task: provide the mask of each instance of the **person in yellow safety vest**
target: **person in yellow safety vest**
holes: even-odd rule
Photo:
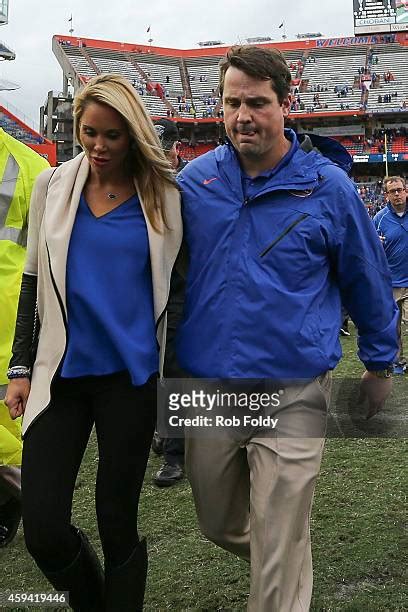
[[[3,401],[5,396],[8,382],[6,374],[11,353],[22,274],[25,260],[29,206],[32,188],[37,175],[50,165],[46,160],[27,146],[14,138],[0,128],[0,314],[0,472],[0,548],[6,546],[13,538],[19,525],[21,514],[21,484],[20,471],[22,446],[20,418],[13,422]]]

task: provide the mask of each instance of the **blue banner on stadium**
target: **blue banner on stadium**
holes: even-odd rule
[[[357,154],[353,155],[353,163],[385,163],[386,154]],[[388,153],[388,162],[408,162],[408,153]]]
[[[320,39],[316,39],[316,47],[324,47],[343,46],[358,45],[383,44],[391,43],[396,42],[396,34],[384,34],[382,35],[372,35],[349,37],[340,38]]]

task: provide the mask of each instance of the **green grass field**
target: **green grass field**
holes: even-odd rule
[[[312,612],[401,612],[408,609],[407,561],[408,557],[407,512],[407,438],[328,439],[315,497],[312,525],[315,582]],[[150,554],[150,563],[145,607],[146,611],[163,610],[244,611],[249,589],[248,564],[210,544],[198,531],[189,484],[185,481],[169,489],[159,490],[152,483],[152,477],[161,464],[160,458],[151,455],[141,502],[140,519],[141,532],[147,536]],[[21,528],[13,544],[0,552],[0,590],[49,591],[48,585],[25,550]],[[75,496],[74,521],[85,530],[93,541],[97,542],[96,520],[93,504],[93,485],[97,459],[93,439],[84,460]],[[356,377],[362,372],[362,366],[355,357],[355,335],[343,340],[344,358],[334,374],[338,377]],[[394,393],[406,415],[408,375],[395,379]]]

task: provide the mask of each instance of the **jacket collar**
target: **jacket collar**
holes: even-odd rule
[[[400,219],[400,220],[405,219],[408,214],[408,201],[403,215],[401,216],[397,214],[392,205],[390,202],[387,202],[387,205],[386,205],[392,215],[394,215],[395,218]]]
[[[48,186],[47,199],[44,216],[44,224],[45,238],[49,256],[49,260],[52,265],[51,271],[57,288],[66,310],[66,287],[65,279],[68,248],[74,222],[81,194],[87,179],[89,171],[89,164],[85,154],[81,153],[73,159],[60,166],[54,174]]]
[[[279,190],[296,191],[313,190],[317,185],[321,177],[319,170],[322,166],[326,166],[330,161],[315,151],[305,153],[300,147],[295,133],[291,130],[285,130],[285,135],[292,143],[289,151],[280,162],[262,190],[263,193]],[[241,168],[237,153],[229,140],[226,145],[219,147],[214,151],[219,173],[241,201],[243,198],[241,176]]]

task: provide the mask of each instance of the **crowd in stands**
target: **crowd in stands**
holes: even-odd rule
[[[385,153],[385,134],[387,137],[387,145],[388,149],[392,149],[393,142],[396,137],[401,137],[408,138],[408,129],[402,126],[397,128],[383,128],[374,130],[371,138],[366,138],[367,145],[370,147],[377,147],[379,153]]]
[[[297,111],[299,110],[304,111],[306,107],[305,106],[304,102],[301,99],[299,93],[292,101],[291,106],[291,110],[293,111]]]
[[[189,100],[185,91],[179,92],[170,91],[171,84],[171,76],[166,74],[164,78],[164,83],[158,86],[162,89],[158,91],[157,83],[152,91],[151,85],[143,79],[138,80],[134,79],[132,84],[137,90],[140,95],[149,94],[161,96],[161,90],[165,98],[169,98],[172,95],[177,102],[177,104],[174,103],[174,111],[169,109],[166,110],[167,117],[172,118],[178,115],[185,114],[190,114],[193,118],[197,118],[197,109],[193,99]],[[202,94],[201,100],[204,106],[202,113],[202,118],[223,118],[223,110],[218,108],[220,100],[214,88],[212,88],[211,92]],[[198,75],[188,74],[189,82],[196,81],[203,83],[208,83],[208,75]],[[150,78],[150,74],[146,72],[147,77]]]
[[[337,137],[336,139],[343,144],[351,154],[360,154],[364,153],[368,154],[385,153],[385,135],[387,135],[387,148],[388,152],[400,152],[406,149],[408,144],[406,141],[408,138],[408,128],[402,126],[397,128],[379,128],[374,130],[371,135],[367,136],[363,135],[353,135],[345,137]]]
[[[349,93],[353,94],[354,92],[352,85],[351,87],[347,85],[336,85],[334,88],[334,93],[336,93],[338,98],[345,97],[347,97],[348,93]]]
[[[396,91],[392,94],[384,94],[383,96],[379,95],[378,96],[378,103],[389,103],[391,102],[393,97],[398,97],[398,92]]]
[[[353,87],[345,84],[346,85],[336,85],[333,92],[337,94],[337,98],[346,98],[349,93],[353,94],[354,92]],[[346,103],[341,102],[339,106],[340,111],[341,110],[348,110],[350,109],[349,104],[344,104]]]
[[[208,117],[215,118],[213,117],[219,118],[223,118],[224,115],[222,107],[217,112],[215,107],[207,106],[202,112],[202,118],[210,118]]]
[[[202,112],[202,117],[205,118],[212,117],[223,118],[223,109],[215,110],[220,101],[216,94],[215,89],[212,89],[210,96],[205,94],[202,97],[202,101],[205,106]]]
[[[368,183],[363,183],[357,184],[357,190],[365,206],[370,217],[374,217],[377,212],[382,209],[385,205],[385,201],[384,197],[382,183],[382,179],[374,182]]]
[[[388,70],[387,72],[384,72],[383,76],[384,82],[388,83],[395,80],[395,78],[393,74]]]
[[[293,92],[294,97],[291,104],[291,110],[296,111],[303,111],[311,113],[319,109],[328,109],[328,103],[322,103],[320,99],[319,92],[328,91],[328,87],[324,88],[312,90],[316,92],[313,97],[313,106],[309,105],[306,107],[305,103],[301,99],[298,87],[296,87]]]
[[[290,62],[288,65],[291,72],[295,71],[297,72],[303,65],[303,63],[301,59],[300,59],[296,62]]]
[[[328,91],[328,87],[327,83],[325,83],[321,85],[319,84],[313,84],[308,91],[314,92],[318,92],[318,93],[322,92],[326,92]]]
[[[370,48],[367,54],[356,54],[349,62],[353,65],[343,82],[340,76],[336,84],[337,66],[332,73],[325,68],[322,72],[322,83],[316,82],[319,77],[319,72],[313,64],[320,68],[321,55],[310,50],[304,51],[301,57],[294,58],[294,53],[288,58],[288,66],[292,75],[292,88],[293,98],[291,110],[295,112],[312,113],[322,111],[344,111],[365,110],[374,104],[396,106],[403,110],[408,108],[408,98],[403,95],[404,83],[399,80],[398,67],[389,64],[388,55],[380,56]],[[187,66],[184,75],[179,66],[173,63],[169,67],[159,61],[150,62],[143,67],[143,57],[139,69],[140,75],[133,78],[133,85],[140,95],[151,98],[146,101],[148,107],[153,113],[174,118],[182,117],[222,119],[223,115],[218,92],[213,89],[216,70],[215,64]],[[393,91],[386,90],[377,92],[369,98],[370,89],[381,87],[395,81],[399,91],[391,85]],[[160,103],[155,102],[151,97],[160,97],[166,106],[159,111]],[[140,59],[132,58],[133,72]],[[147,53],[141,49],[134,48],[136,52]],[[192,89],[184,82],[189,81]],[[148,71],[149,67],[152,71],[152,77]],[[114,58],[110,56],[109,61],[113,62]],[[315,95],[324,92],[324,96]],[[64,41],[59,42],[65,46]]]

